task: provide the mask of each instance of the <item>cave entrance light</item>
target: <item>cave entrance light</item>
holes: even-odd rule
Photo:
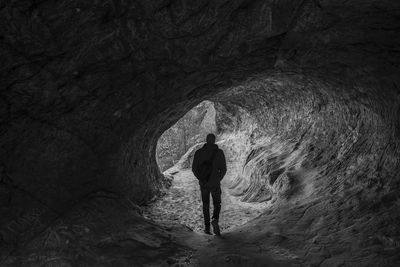
[[[203,101],[188,112],[178,121],[161,135],[158,141],[156,151],[156,158],[160,171],[166,176],[172,178],[172,186],[166,190],[165,195],[144,208],[145,216],[156,221],[170,221],[181,223],[197,231],[203,231],[203,219],[200,189],[198,183],[191,170],[191,165],[195,151],[203,146],[207,133],[214,133],[217,137],[216,144],[223,150],[226,157],[228,171],[221,183],[222,195],[222,205],[220,217],[220,226],[222,231],[244,224],[253,218],[260,215],[265,208],[265,203],[248,203],[240,201],[240,196],[233,196],[231,186],[237,177],[239,162],[238,147],[243,147],[247,145],[244,138],[240,136],[240,131],[229,131],[236,127],[234,122],[238,119],[232,117],[220,103],[208,101]],[[213,208],[211,199],[210,203],[211,213]]]

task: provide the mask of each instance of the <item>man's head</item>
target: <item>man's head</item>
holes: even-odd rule
[[[209,134],[208,134],[206,138],[206,142],[209,144],[214,144],[215,142],[216,137],[215,136],[215,135],[211,133]]]

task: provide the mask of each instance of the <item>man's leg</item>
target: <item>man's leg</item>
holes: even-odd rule
[[[219,187],[212,189],[211,193],[213,200],[213,212],[212,223],[214,231],[214,232],[216,235],[220,235],[220,231],[218,223],[219,223],[219,218],[221,207],[221,188]]]
[[[203,208],[203,214],[205,226],[205,233],[209,234],[210,232],[210,193],[209,189],[205,188],[206,187],[201,187],[201,193]]]

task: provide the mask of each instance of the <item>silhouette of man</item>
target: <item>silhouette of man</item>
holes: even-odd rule
[[[221,191],[220,182],[226,174],[226,160],[223,152],[215,143],[215,134],[208,134],[206,138],[206,144],[201,148],[195,152],[192,166],[192,170],[194,174],[199,181],[203,206],[203,211],[205,227],[204,233],[211,234],[210,229],[210,193],[213,200],[213,214],[211,223],[213,227],[214,234],[220,235],[219,223],[219,216],[221,208]],[[211,173],[207,182],[202,181],[200,175],[202,170],[200,169],[205,166],[203,163],[208,160],[212,163]]]

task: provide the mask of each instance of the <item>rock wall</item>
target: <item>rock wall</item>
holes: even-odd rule
[[[351,91],[352,97],[343,90],[325,83],[319,83],[315,79],[312,84],[296,75],[291,75],[279,81],[269,78],[263,81],[259,80],[248,83],[245,88],[240,86],[221,95],[221,101],[228,105],[239,106],[248,111],[257,124],[248,137],[251,141],[245,152],[246,156],[242,164],[242,171],[232,185],[237,195],[242,195],[244,200],[255,201],[269,199],[276,194],[288,197],[300,190],[323,193],[329,192],[333,195],[344,190],[361,190],[366,197],[390,194],[398,184],[398,163],[399,143],[393,133],[396,127],[387,119],[392,111],[390,105],[379,111],[375,110],[379,104],[370,99],[369,107],[357,102],[361,99],[356,96],[356,90]],[[239,127],[243,130],[249,129],[248,125]],[[306,185],[307,189],[299,188]],[[397,106],[394,100],[392,105]]]

